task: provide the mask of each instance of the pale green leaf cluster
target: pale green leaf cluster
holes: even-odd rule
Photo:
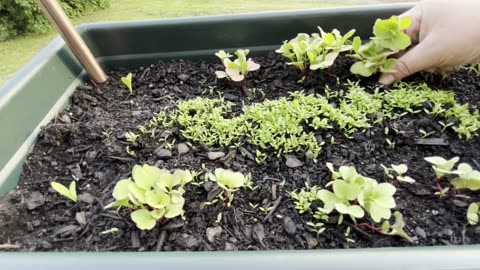
[[[441,157],[437,156],[431,156],[433,157],[428,157],[424,158],[425,160],[433,165],[432,167],[435,172],[437,180],[442,178],[447,174],[451,174],[452,170],[455,165],[459,160],[459,157],[455,157],[449,160],[447,160]]]
[[[353,42],[353,49],[355,53],[350,56],[359,60],[350,69],[352,73],[367,77],[378,72],[394,72],[393,68],[396,63],[395,59],[388,57],[404,49],[411,45],[411,40],[403,31],[411,25],[412,19],[408,17],[400,18],[396,16],[393,16],[389,19],[382,20],[380,18],[376,21],[373,29],[374,37],[371,38],[371,41],[363,45],[360,38],[356,37]]]
[[[125,77],[122,77],[121,80],[124,84],[128,88],[131,95],[133,94],[132,83],[132,73],[127,73],[129,74]]]
[[[215,54],[222,62],[225,67],[225,71],[216,71],[215,73],[219,79],[226,78],[237,82],[242,81],[246,78],[248,73],[259,69],[260,65],[254,62],[251,58],[246,59],[250,51],[247,49],[238,49],[235,54],[238,58],[233,61],[229,59],[233,56],[221,50]]]
[[[480,190],[480,172],[476,170],[473,169],[469,164],[465,163],[460,163],[462,164],[459,164],[456,171],[454,173],[458,176],[451,180],[451,183],[457,190],[462,189],[468,189],[473,191]]]
[[[215,170],[214,174],[210,173],[209,175],[209,179],[215,182],[218,186],[224,190],[229,192],[233,192],[237,190],[240,188],[245,186],[246,180],[245,176],[241,173],[239,172],[235,172],[231,170],[227,170],[220,168],[215,169]]]
[[[192,175],[188,170],[176,170],[173,174],[166,170],[144,164],[143,166],[135,165],[132,171],[132,178],[120,180],[114,187],[113,194],[115,201],[105,207],[108,208],[117,206],[130,208],[134,210],[131,214],[131,218],[136,224],[139,229],[146,230],[152,229],[161,220],[165,218],[172,218],[183,215],[183,207],[185,200],[183,197],[185,185],[193,180]]]
[[[400,236],[408,241],[412,242],[412,239],[408,236],[404,230],[405,224],[403,219],[403,215],[399,212],[397,210],[394,214],[395,220],[394,224],[390,225],[388,221],[384,221],[384,222],[382,226],[382,231],[381,231],[383,234]]]
[[[403,229],[404,225],[402,215],[398,212],[394,212],[395,222],[391,227],[388,221],[392,215],[391,211],[396,205],[394,197],[396,190],[394,186],[388,183],[379,183],[373,179],[359,174],[353,166],[342,166],[336,171],[331,163],[325,164],[332,174],[332,181],[327,184],[327,188],[331,186],[331,190],[313,186],[306,185],[306,188],[299,191],[290,192],[289,194],[294,201],[296,209],[301,213],[312,213],[315,219],[324,221],[329,220],[329,215],[334,211],[340,214],[338,224],[341,224],[345,215],[349,216],[356,224],[357,219],[365,218],[366,212],[373,221],[378,223],[384,220],[382,233],[390,235],[397,235],[405,238],[410,241],[412,240],[406,234]],[[318,235],[324,231],[324,222],[315,223],[309,222],[306,224],[316,230]],[[320,201],[322,206],[318,207]],[[317,205],[316,209],[312,206]]]
[[[348,51],[352,49],[350,38],[355,32],[355,30],[351,30],[343,36],[341,34],[337,29],[332,30],[332,32],[326,33],[319,26],[320,33],[314,33],[310,35],[305,33],[300,33],[294,38],[288,41],[284,41],[283,45],[275,52],[281,54],[289,60],[288,64],[297,67],[304,76],[307,69],[314,70],[327,68],[333,65],[334,62],[340,52]]]
[[[57,182],[51,182],[51,187],[57,192],[63,196],[73,201],[73,202],[77,202],[76,182],[74,181],[72,181],[69,186],[69,188]]]
[[[469,224],[474,225],[478,224],[480,214],[479,207],[479,203],[471,203],[468,208],[467,213],[467,219],[469,223]]]
[[[398,165],[392,164],[390,168],[385,166],[381,164],[380,166],[384,169],[385,175],[389,178],[393,180],[395,179],[402,182],[413,183],[416,181],[412,178],[404,175],[408,170],[408,166],[405,164],[400,164]],[[395,172],[396,175],[395,175],[390,172]]]

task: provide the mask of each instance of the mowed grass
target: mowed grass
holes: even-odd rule
[[[73,20],[74,25],[86,23],[154,19],[193,16],[200,16],[222,14],[230,14],[269,11],[321,8],[358,5],[379,4],[401,2],[416,2],[412,0],[374,0],[111,0],[112,5],[109,9],[91,14],[88,14]],[[24,65],[29,61],[57,35],[52,30],[49,34],[30,34],[5,42],[0,42],[0,85],[10,78]]]

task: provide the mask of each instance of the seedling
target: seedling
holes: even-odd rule
[[[403,164],[397,165],[392,164],[390,169],[387,167],[381,164],[379,165],[384,169],[385,175],[393,180],[397,180],[403,182],[412,183],[416,181],[412,178],[408,176],[404,176],[404,175],[408,170],[408,169],[407,165]],[[392,171],[396,173],[396,176],[390,173],[392,172]]]
[[[475,225],[478,223],[480,214],[479,207],[479,203],[471,203],[468,208],[467,213],[468,224]]]
[[[125,149],[126,153],[135,158],[137,158],[137,156],[134,150],[130,149],[130,147],[128,144]]]
[[[350,69],[352,73],[367,77],[378,72],[394,72],[393,68],[396,63],[396,60],[388,57],[406,48],[411,45],[411,40],[403,31],[411,25],[412,19],[408,17],[400,19],[396,16],[392,16],[390,19],[384,20],[378,19],[375,24],[373,29],[374,35],[369,43],[362,45],[360,37],[356,37],[353,42],[353,49],[356,53],[349,55],[359,60]]]
[[[324,223],[318,222],[319,223],[307,222],[306,224],[311,227],[316,234],[317,238],[318,238],[320,234],[324,232],[326,228],[324,227]]]
[[[219,212],[215,221],[216,224],[220,225],[222,220],[222,212],[220,212],[220,214]]]
[[[462,189],[468,189],[473,191],[480,190],[480,172],[476,170],[473,169],[470,165],[465,163],[462,163],[458,165],[457,170],[453,173],[457,174],[457,177],[452,180],[451,179],[451,183],[457,190]]]
[[[412,239],[408,236],[404,230],[405,224],[403,220],[403,216],[400,212],[396,211],[394,214],[395,220],[394,224],[390,225],[388,221],[386,221],[383,223],[381,232],[384,234],[391,235],[396,235],[401,237],[405,239],[410,242],[412,242]]]
[[[127,73],[129,74],[126,77],[122,77],[121,80],[127,87],[129,89],[130,93],[130,95],[133,95],[132,82],[132,73]]]
[[[118,233],[119,229],[115,227],[114,226],[113,228],[103,231],[100,233],[101,235],[114,234]]]
[[[232,170],[228,170],[217,168],[215,170],[215,174],[209,173],[209,180],[216,182],[219,187],[223,190],[225,195],[224,200],[228,207],[233,201],[233,192],[237,191],[241,187],[245,186],[246,179],[244,175],[239,172],[233,172]]]
[[[424,158],[426,161],[433,164],[432,168],[434,169],[436,176],[437,180],[442,179],[446,174],[450,174],[453,173],[452,170],[455,165],[459,160],[459,157],[455,157],[449,160],[445,160],[444,158],[436,156],[431,156],[433,157],[428,157]]]
[[[274,207],[269,207],[263,208],[265,207],[259,207],[260,212],[261,210],[266,216],[273,208]]]
[[[427,133],[425,130],[421,129],[419,131],[422,135],[421,139],[422,138],[426,138],[435,133],[435,131],[429,132]]]
[[[386,141],[388,145],[388,148],[393,149],[395,148],[396,144],[396,142],[394,141],[392,141],[388,138],[386,138]]]
[[[259,204],[257,203],[258,204],[254,204],[250,202],[249,203],[250,207],[255,210],[257,209]]]
[[[260,165],[260,164],[264,164],[265,163],[268,156],[267,154],[263,153],[257,149],[256,151],[256,155],[255,159],[256,163]]]
[[[149,230],[155,227],[157,222],[161,222],[165,219],[173,218],[184,214],[183,207],[185,201],[183,195],[185,191],[183,187],[193,180],[191,173],[185,170],[177,170],[172,174],[168,171],[144,164],[143,166],[135,165],[132,171],[132,178],[124,179],[117,182],[113,191],[114,202],[109,204],[104,208],[117,207],[126,207],[132,209],[131,217],[139,229],[144,230]]]
[[[77,202],[76,182],[74,181],[72,181],[69,186],[69,188],[57,182],[51,182],[51,187],[57,192],[63,196],[73,201],[73,202]]]
[[[330,33],[325,33],[319,26],[320,33],[309,34],[301,33],[289,41],[284,41],[283,45],[275,52],[282,54],[285,57],[289,59],[290,62],[286,64],[295,66],[304,77],[305,77],[307,69],[314,70],[327,68],[332,66],[339,53],[350,50],[352,49],[349,39],[355,32],[355,30],[351,30],[344,36],[341,35],[339,31],[335,29]]]
[[[233,56],[222,50],[216,53],[215,55],[220,58],[222,62],[225,67],[225,71],[216,71],[215,73],[219,79],[226,78],[238,82],[242,81],[246,82],[247,74],[252,71],[258,70],[260,67],[260,65],[256,63],[251,59],[246,59],[249,52],[249,49],[238,49],[235,53],[237,59],[233,61],[229,59]]]
[[[138,139],[141,136],[139,135],[134,133],[129,131],[130,132],[126,132],[125,135],[126,140],[131,143],[135,143]]]

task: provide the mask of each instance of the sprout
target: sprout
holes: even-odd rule
[[[478,224],[480,212],[479,211],[479,203],[471,203],[468,208],[467,213],[467,217],[469,224],[474,225]]]
[[[121,80],[127,87],[129,89],[130,93],[131,96],[133,94],[132,83],[132,73],[127,73],[129,74],[125,77],[122,77]]]
[[[251,59],[247,59],[247,56],[250,50],[246,49],[238,49],[235,53],[237,59],[233,61],[230,60],[231,55],[222,50],[216,53],[215,55],[220,58],[222,62],[225,67],[225,71],[216,71],[215,73],[218,78],[226,78],[237,82],[245,80],[249,72],[257,70],[260,68],[260,65],[256,63]]]
[[[133,182],[131,178],[121,180],[114,186],[113,197],[117,200],[104,207],[107,208],[118,206],[122,206],[136,210],[131,213],[131,217],[139,229],[145,230],[149,230],[155,227],[156,223],[166,218],[173,218],[183,214],[183,206],[185,201],[183,197],[184,191],[183,187],[194,179],[189,171],[177,170],[172,174],[166,170],[162,170],[156,167],[150,166],[145,164],[144,166],[135,165],[132,171]]]
[[[70,184],[69,188],[57,182],[51,182],[51,187],[57,192],[63,196],[73,201],[73,202],[77,202],[76,182],[74,181],[73,180]]]
[[[436,174],[436,178],[439,179],[443,178],[446,174],[448,174],[455,173],[451,171],[455,165],[459,160],[459,157],[455,157],[449,160],[445,160],[444,158],[436,156],[431,156],[433,157],[429,157],[423,158],[428,162],[434,164],[432,167],[434,170]]]

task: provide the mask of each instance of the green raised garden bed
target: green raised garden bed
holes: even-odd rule
[[[376,18],[385,18],[405,11],[411,5],[387,5],[366,7],[250,14],[120,23],[86,25],[77,28],[101,64],[107,71],[120,67],[133,68],[154,63],[159,60],[176,59],[201,60],[214,60],[214,53],[222,49],[231,51],[238,48],[249,48],[253,56],[260,56],[279,47],[279,42],[302,32],[312,32],[319,24],[325,29],[337,28],[343,33],[354,27],[362,38],[368,38],[371,34],[371,28]],[[62,269],[66,267],[77,269],[88,267],[102,269],[110,267],[118,269],[131,269],[135,267],[165,267],[177,269],[208,269],[214,267],[237,269],[251,268],[260,269],[279,269],[323,267],[337,269],[479,269],[478,257],[480,250],[479,245],[466,246],[350,249],[332,250],[216,252],[108,253],[0,253],[0,264],[3,269]],[[0,195],[4,195],[17,185],[25,159],[42,126],[51,121],[57,113],[68,105],[73,92],[87,77],[81,66],[61,39],[57,38],[16,75],[0,89],[0,124],[2,128],[0,144]]]

